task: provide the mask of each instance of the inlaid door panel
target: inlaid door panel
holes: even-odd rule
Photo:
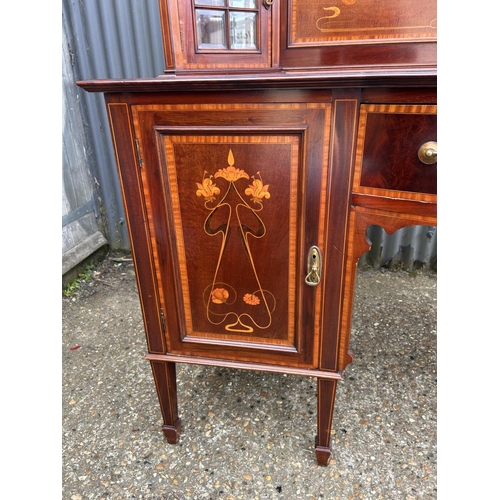
[[[387,66],[393,69],[400,67],[435,67],[437,63],[436,47],[437,33],[437,0],[424,0],[420,2],[387,0],[344,0],[336,2],[329,2],[322,0],[311,0],[307,2],[299,0],[286,0],[281,3],[281,19],[280,56],[280,64],[285,68],[319,68],[379,67]]]
[[[177,136],[163,135],[166,154],[165,168],[168,179],[167,197],[171,199],[174,228],[178,253],[186,330],[184,335],[192,336],[278,343],[293,346],[294,338],[296,279],[295,250],[297,246],[297,219],[299,207],[298,177],[299,171],[299,139],[296,135],[274,136]],[[204,167],[193,172],[191,164]],[[284,290],[288,290],[288,296],[282,296]]]
[[[289,0],[290,7],[289,26],[289,45],[328,44],[328,45],[392,40],[393,41],[435,40],[437,31],[437,15],[436,0],[423,0],[419,2],[406,2],[403,9],[400,2],[392,0],[343,0],[339,2],[326,2],[322,0],[311,0],[307,2],[302,2],[298,0]]]
[[[142,167],[143,184],[156,265],[156,269],[165,321],[168,352],[175,354],[186,354],[308,367],[317,367],[322,283],[312,287],[305,283],[308,250],[312,246],[324,247],[330,123],[330,104],[295,103],[286,106],[273,104],[158,106],[154,109],[139,105],[132,111],[141,151],[153,150],[157,155],[144,156]]]

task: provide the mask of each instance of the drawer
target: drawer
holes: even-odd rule
[[[363,194],[435,202],[437,190],[437,105],[389,105],[371,104],[361,106],[359,122],[353,188],[354,192]]]

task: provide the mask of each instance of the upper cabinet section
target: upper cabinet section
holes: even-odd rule
[[[280,64],[286,68],[300,68],[304,69],[321,67],[344,68],[383,67],[391,68],[418,67],[436,67],[437,4],[436,0],[343,0],[283,0],[281,7],[282,18],[281,27]]]
[[[436,10],[436,0],[423,0],[419,2],[387,0],[341,0],[337,1],[313,0],[306,2],[299,0],[289,0],[289,46],[320,45],[332,45],[358,43],[376,43],[381,42],[435,40],[437,27]]]
[[[388,71],[413,69],[432,70],[436,68],[437,5],[435,0],[271,0],[159,0],[162,24],[167,72],[224,72],[231,71],[248,72],[278,70],[358,70],[373,69]]]
[[[272,66],[271,55],[272,32],[271,23],[272,18],[270,6],[260,0],[160,0],[160,6],[167,70],[190,71],[224,71],[233,70],[258,71],[267,70]]]

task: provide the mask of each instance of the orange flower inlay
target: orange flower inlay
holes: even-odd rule
[[[221,169],[216,172],[214,176],[216,178],[221,177],[225,178],[229,182],[234,182],[240,178],[244,178],[249,179],[249,175],[242,169],[235,168],[234,165],[235,161],[234,156],[230,148],[228,155],[228,167]]]
[[[269,199],[271,195],[268,190],[270,184],[264,185],[261,177],[259,172],[256,173],[261,178],[255,178],[253,175],[252,178],[254,179],[252,184],[245,191],[245,195],[251,196],[251,200],[255,203],[262,203],[263,198]]]
[[[243,298],[244,302],[250,305],[256,305],[260,304],[260,300],[256,295],[247,293],[248,294],[245,294]]]
[[[216,304],[222,304],[226,302],[229,297],[229,293],[226,289],[222,288],[216,288],[211,292],[212,302]]]
[[[235,168],[234,166],[229,166],[226,168],[220,169],[216,172],[214,176],[216,178],[221,177],[225,178],[228,182],[234,182],[240,178],[244,178],[249,179],[249,176],[244,170]]]
[[[198,189],[196,192],[196,196],[203,196],[207,201],[211,201],[215,200],[215,196],[219,194],[220,190],[212,180],[212,176],[204,177],[201,184],[196,182]]]

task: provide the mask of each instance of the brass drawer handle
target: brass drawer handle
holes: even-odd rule
[[[418,153],[418,157],[421,162],[427,164],[433,164],[437,162],[437,142],[430,141],[425,143],[419,148]]]
[[[310,286],[317,286],[320,282],[321,278],[322,264],[322,260],[321,253],[318,247],[312,246],[308,252],[307,263],[307,270],[308,274],[306,275],[305,280],[306,284]]]

